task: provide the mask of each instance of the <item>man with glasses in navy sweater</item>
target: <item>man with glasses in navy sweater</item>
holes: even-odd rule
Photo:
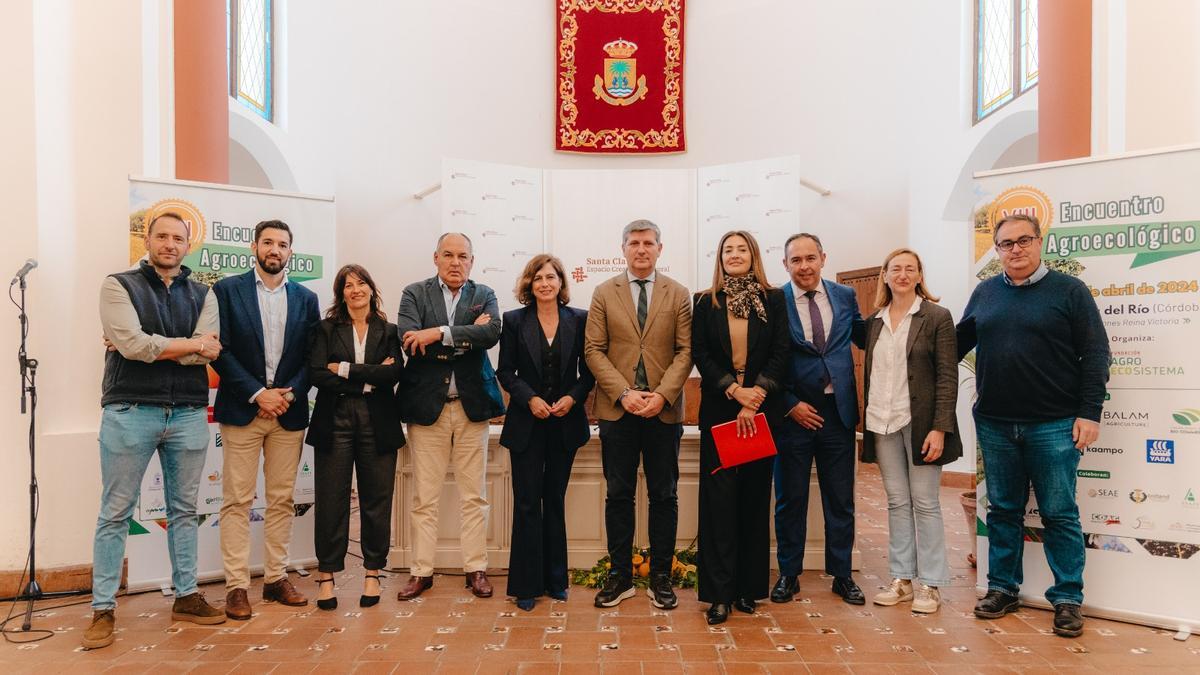
[[[1081,454],[1097,439],[1110,361],[1106,331],[1094,299],[1085,284],[1072,276],[1047,269],[1041,258],[1042,232],[1037,217],[1014,213],[998,222],[993,235],[1004,273],[983,281],[973,292],[957,330],[959,357],[977,347],[975,421],[987,479],[989,545],[987,594],[974,606],[977,618],[996,619],[1019,608],[1018,596],[1023,575],[1023,520],[1031,484],[1045,530],[1044,551],[1055,580],[1044,596],[1055,608],[1053,631],[1064,638],[1080,636],[1083,624],[1081,612],[1085,545],[1076,498],[1076,473]]]

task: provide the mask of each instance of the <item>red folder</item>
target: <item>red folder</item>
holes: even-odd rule
[[[737,420],[712,426],[711,431],[721,464],[712,474],[722,469],[732,468],[759,459],[777,455],[776,447],[764,414],[760,412],[754,418],[756,433],[751,436],[737,437]]]

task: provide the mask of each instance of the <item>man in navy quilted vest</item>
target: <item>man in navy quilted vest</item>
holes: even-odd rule
[[[128,522],[141,492],[142,480],[152,455],[158,453],[162,469],[162,484],[175,598],[171,619],[203,624],[223,623],[223,613],[209,605],[197,588],[197,496],[209,442],[207,419],[208,383],[205,365],[220,353],[218,306],[210,288],[190,279],[191,270],[181,264],[190,246],[190,226],[176,213],[158,213],[147,225],[145,238],[148,257],[134,269],[108,276],[101,287],[100,314],[104,337],[109,344],[102,383],[102,417],[99,434],[102,494],[94,541],[92,623],[82,637],[85,650],[108,646],[114,641],[115,598],[121,579]]]

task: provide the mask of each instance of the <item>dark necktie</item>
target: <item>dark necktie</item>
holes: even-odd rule
[[[823,352],[825,347],[826,340],[825,329],[820,311],[815,299],[816,291],[814,290],[805,291],[805,295],[808,300],[808,307],[812,330],[812,334],[811,339],[818,352]]]
[[[632,281],[639,286],[639,292],[637,310],[637,317],[639,325],[639,330],[644,330],[648,313],[648,299],[646,286],[650,280],[641,279]],[[635,371],[634,388],[640,390],[644,391],[649,389],[647,377],[643,358],[639,356],[639,360]]]

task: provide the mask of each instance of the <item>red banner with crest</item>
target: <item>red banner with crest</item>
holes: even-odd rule
[[[558,0],[556,60],[557,66],[556,149],[560,151],[605,154],[640,154],[677,153],[685,151],[683,100],[684,0]]]

